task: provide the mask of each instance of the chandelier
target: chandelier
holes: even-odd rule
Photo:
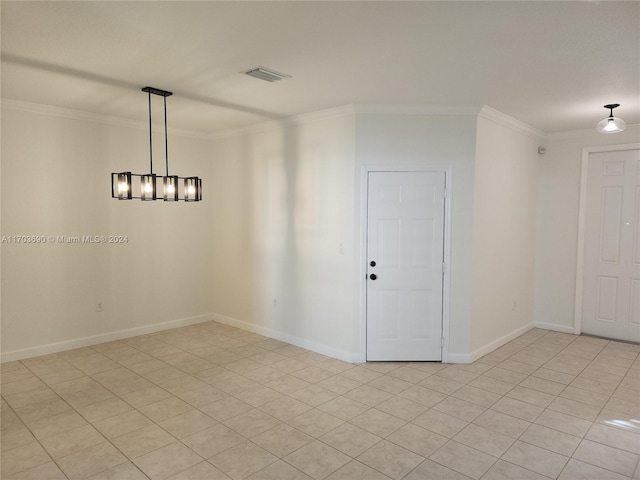
[[[156,201],[154,200],[197,202],[202,200],[202,179],[196,176],[184,177],[169,174],[166,97],[173,95],[171,92],[148,86],[141,89],[148,94],[149,128],[150,167],[148,173],[139,174],[128,171],[111,173],[111,184],[112,198],[123,200],[139,199],[143,201]],[[165,164],[165,176],[159,176],[154,173],[153,164],[152,117],[151,94],[162,96],[164,105]]]

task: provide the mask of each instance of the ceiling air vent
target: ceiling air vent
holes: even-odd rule
[[[258,66],[258,67],[251,69],[247,71],[241,72],[253,77],[263,80],[271,82],[279,81],[283,79],[290,78],[291,76],[286,74],[280,73],[264,67]]]

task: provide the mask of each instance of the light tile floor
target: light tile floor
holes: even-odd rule
[[[265,337],[214,322],[201,324],[2,365],[1,475],[3,479],[219,480],[224,479],[276,480],[501,479],[640,479],[640,345],[534,329],[470,365],[448,365],[436,363],[385,363],[349,364]]]

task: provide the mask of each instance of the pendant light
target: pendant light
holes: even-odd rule
[[[156,201],[154,200],[197,202],[202,200],[202,180],[198,177],[182,177],[175,175],[169,175],[168,148],[167,120],[166,97],[171,96],[172,92],[167,91],[152,87],[143,87],[142,91],[148,93],[149,127],[150,165],[149,173],[139,174],[128,172],[121,172],[111,173],[111,181],[112,197],[121,200],[139,199],[143,201]],[[164,176],[158,177],[153,170],[152,114],[151,99],[152,94],[162,96],[164,105],[165,162],[166,171]],[[162,194],[158,195],[159,178],[161,179]]]
[[[621,104],[608,104],[603,107],[610,110],[610,115],[604,119],[600,121],[597,125],[597,130],[602,133],[617,133],[623,131],[626,127],[625,123],[622,119],[613,116],[613,109],[619,107]]]

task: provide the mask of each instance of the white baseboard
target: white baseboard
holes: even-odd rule
[[[447,357],[442,359],[442,363],[467,364],[472,363],[471,354],[461,354],[449,353]]]
[[[1,353],[0,360],[2,363],[12,361],[55,353],[98,344],[132,337],[204,322],[214,319],[210,313],[201,315],[154,324],[122,330],[91,336],[78,338],[70,340]]]
[[[350,363],[361,363],[358,353],[348,352],[302,338],[291,335],[278,330],[253,324],[248,322],[222,315],[217,314],[213,314],[213,320],[228,325],[259,334],[271,338],[278,340],[318,353]]]
[[[299,347],[350,363],[361,363],[357,353],[340,350],[329,346],[291,335],[281,331],[218,314],[205,314],[196,316],[96,335],[33,347],[0,353],[0,363],[8,362],[32,357],[45,355],[151,333],[204,322],[212,320],[286,342]],[[541,322],[534,322],[517,329],[474,351],[469,354],[462,354],[450,353],[446,361],[450,363],[471,363],[535,327],[543,329],[573,334],[573,327]]]
[[[533,327],[537,328],[554,331],[571,334],[574,334],[574,326],[568,326],[542,322],[533,322]]]
[[[471,363],[502,346],[530,330],[536,325],[532,322],[514,330],[509,333],[504,335],[482,347],[473,351],[469,356],[471,361],[464,363]]]

